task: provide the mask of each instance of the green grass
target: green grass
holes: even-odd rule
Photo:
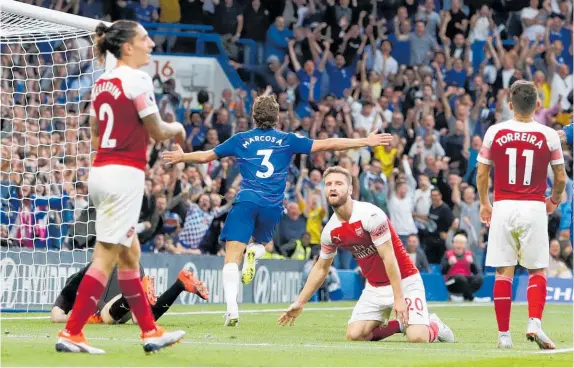
[[[497,331],[492,305],[460,304],[430,305],[429,309],[439,315],[453,330],[457,339],[456,344],[409,344],[401,334],[381,342],[349,342],[345,340],[345,328],[353,303],[311,304],[297,321],[295,327],[278,327],[275,322],[280,312],[266,311],[270,309],[285,308],[285,305],[242,305],[243,310],[262,309],[261,313],[242,313],[239,328],[223,328],[223,305],[177,306],[171,310],[177,314],[166,315],[159,322],[168,329],[184,329],[187,333],[185,340],[180,344],[154,355],[146,356],[141,348],[138,327],[130,323],[122,326],[88,325],[85,330],[90,343],[106,350],[107,355],[91,356],[80,354],[59,354],[54,351],[56,332],[63,326],[51,324],[47,319],[10,320],[5,318],[42,315],[2,314],[1,366],[120,366],[124,367],[147,366],[314,366],[466,366],[470,367],[499,366],[573,366],[572,351],[554,354],[541,354],[536,345],[524,339],[528,309],[523,305],[513,305],[511,326],[515,349],[504,351],[496,349]],[[572,305],[547,305],[543,322],[544,329],[557,345],[558,349],[571,349],[573,345],[573,332]],[[180,314],[203,311],[216,312],[211,314]],[[310,310],[314,308],[329,308],[329,310]]]

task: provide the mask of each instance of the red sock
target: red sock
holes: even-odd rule
[[[93,267],[90,267],[85,274],[79,286],[73,307],[65,328],[71,335],[76,335],[80,333],[87,322],[90,316],[94,314],[97,310],[97,304],[103,293],[109,277],[100,270]]]
[[[151,331],[157,328],[149,303],[145,295],[141,282],[139,269],[133,270],[118,270],[118,277],[119,285],[123,295],[127,301],[133,314],[135,315],[138,324],[143,333]]]
[[[400,333],[400,323],[396,320],[389,320],[386,326],[379,326],[373,329],[371,333],[370,338],[367,338],[368,341],[379,341],[393,335],[393,334]]]
[[[495,311],[499,332],[508,332],[509,330],[511,308],[512,296],[512,279],[498,274],[495,279],[493,294]]]
[[[537,273],[530,275],[529,280],[527,291],[528,308],[529,318],[536,318],[541,320],[545,304],[547,293],[547,281],[545,275],[541,273]]]
[[[437,322],[430,322],[429,325],[429,343],[431,343],[435,341],[438,335],[438,332],[439,328]]]

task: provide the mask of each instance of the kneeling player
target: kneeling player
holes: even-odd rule
[[[197,279],[192,272],[185,270],[180,271],[177,280],[162,294],[156,298],[152,279],[144,275],[143,269],[140,264],[140,275],[144,291],[150,304],[153,315],[156,321],[167,311],[183,291],[195,294],[205,300],[209,297],[208,290],[204,283]],[[116,277],[112,274],[98,306],[98,311],[90,317],[88,323],[104,323],[109,324],[126,323],[132,316],[130,307],[121,292]],[[68,315],[74,304],[78,287],[88,268],[89,263],[85,268],[70,276],[51,310],[50,320],[55,323],[65,323],[68,319]]]
[[[409,342],[454,342],[454,334],[435,314],[428,314],[424,285],[418,271],[402,245],[398,236],[383,211],[370,203],[351,200],[351,174],[343,168],[336,166],[326,170],[324,177],[327,200],[335,212],[322,232],[320,258],[313,268],[303,289],[297,299],[279,319],[281,325],[292,324],[303,309],[304,305],[323,283],[339,247],[349,250],[357,261],[367,281],[366,285],[348,323],[347,336],[348,340],[378,341],[400,332],[405,333]],[[396,319],[383,324],[394,308]]]

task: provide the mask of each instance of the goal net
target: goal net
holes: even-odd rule
[[[106,67],[93,56],[94,30],[99,21],[66,14],[13,1],[0,0],[0,112],[1,116],[0,145],[1,178],[0,227],[0,306],[2,311],[13,310],[28,311],[49,309],[69,276],[85,265],[91,257],[88,250],[94,239],[94,211],[87,195],[87,177],[91,160],[91,150],[88,119],[91,87]]]

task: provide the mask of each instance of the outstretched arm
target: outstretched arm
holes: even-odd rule
[[[314,140],[312,145],[311,152],[315,152],[331,150],[346,150],[368,146],[375,147],[373,146],[390,145],[393,139],[391,134],[377,134],[374,132],[365,138],[347,139],[349,138],[332,138],[320,140]]]
[[[184,153],[180,146],[177,144],[174,151],[166,151],[161,154],[161,158],[170,164],[176,164],[181,162],[200,163],[206,163],[217,159],[217,156],[214,150],[203,151],[199,151],[188,153]]]

